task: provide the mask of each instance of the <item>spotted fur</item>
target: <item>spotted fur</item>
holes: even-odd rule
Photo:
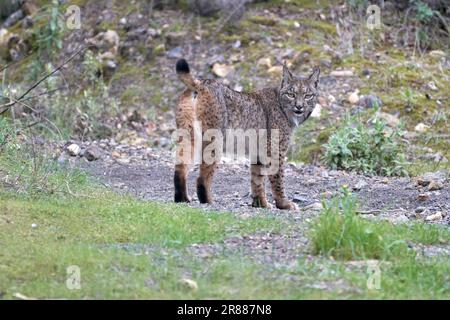
[[[279,169],[277,173],[268,176],[272,189],[272,193],[277,207],[281,209],[296,209],[295,204],[287,199],[284,190],[284,161],[289,145],[291,135],[295,127],[299,125],[309,117],[316,103],[318,84],[320,71],[317,67],[308,78],[298,78],[292,75],[285,64],[283,68],[283,75],[280,87],[266,88],[258,91],[250,92],[237,92],[218,81],[210,79],[197,79],[192,76],[187,62],[183,58],[177,62],[176,69],[179,78],[187,87],[179,99],[176,112],[176,123],[178,129],[187,129],[191,136],[191,145],[194,140],[194,120],[201,121],[203,133],[209,128],[215,128],[224,131],[228,129],[255,129],[258,133],[258,129],[267,129],[270,138],[270,130],[279,129]],[[265,192],[265,177],[263,164],[251,164],[251,184],[252,206],[257,207],[269,207]],[[200,203],[209,203],[213,201],[211,190],[212,179],[218,163],[210,164],[200,163],[200,174],[197,180],[197,193]],[[174,180],[175,194],[175,202],[190,202],[187,187],[188,163],[180,163],[175,166]],[[270,139],[268,139],[268,150],[270,150]],[[202,147],[204,148],[209,144],[204,142]]]

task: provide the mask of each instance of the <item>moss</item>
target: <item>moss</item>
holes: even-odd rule
[[[336,33],[336,29],[335,25],[325,21],[322,21],[310,19],[303,19],[299,20],[299,23],[307,26],[316,30],[318,30],[328,35],[335,35]]]
[[[248,19],[248,21],[252,22],[252,23],[261,25],[270,26],[274,26],[277,22],[276,20],[270,17],[264,16],[250,16]]]

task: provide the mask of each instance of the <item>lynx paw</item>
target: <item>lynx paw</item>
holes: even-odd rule
[[[260,197],[256,196],[258,197],[254,197],[252,203],[252,207],[261,208],[268,208],[268,209],[272,208],[272,206],[267,200],[265,197]]]
[[[286,199],[281,199],[283,200],[276,201],[276,206],[278,209],[289,210],[297,211],[299,209],[297,205],[294,203]]]

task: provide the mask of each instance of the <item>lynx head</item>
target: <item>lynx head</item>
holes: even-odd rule
[[[279,91],[279,100],[281,107],[293,126],[297,126],[303,122],[309,117],[315,106],[318,94],[318,86],[320,70],[318,67],[314,67],[312,74],[307,78],[298,78],[292,75],[285,63],[283,66],[283,75],[281,85]]]

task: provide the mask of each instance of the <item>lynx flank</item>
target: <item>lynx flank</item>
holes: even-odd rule
[[[265,178],[267,174],[271,184],[273,197],[277,208],[296,210],[296,205],[287,199],[284,190],[284,161],[289,145],[291,135],[295,127],[299,125],[309,117],[316,103],[320,70],[316,67],[308,78],[298,78],[292,75],[285,63],[280,86],[247,93],[234,91],[225,85],[215,80],[209,79],[197,79],[191,75],[189,66],[185,59],[180,59],[176,65],[176,71],[180,79],[187,87],[180,97],[176,112],[176,120],[177,128],[188,132],[190,150],[194,150],[195,132],[195,122],[200,123],[201,133],[205,133],[209,129],[218,129],[224,133],[229,129],[255,130],[259,132],[262,129],[267,131],[267,155],[275,155],[272,148],[271,133],[277,131],[279,141],[276,155],[278,166],[276,171],[268,174],[266,170],[267,164],[258,160],[251,164],[251,185],[252,207],[270,207],[265,194]],[[214,173],[219,162],[206,163],[203,159],[200,163],[200,172],[197,182],[197,193],[200,203],[213,203],[211,186]],[[174,198],[175,202],[190,202],[187,187],[187,180],[189,161],[178,161],[175,167],[174,180],[175,194]],[[205,150],[212,141],[202,141],[201,149]],[[183,141],[179,137],[178,146]]]

